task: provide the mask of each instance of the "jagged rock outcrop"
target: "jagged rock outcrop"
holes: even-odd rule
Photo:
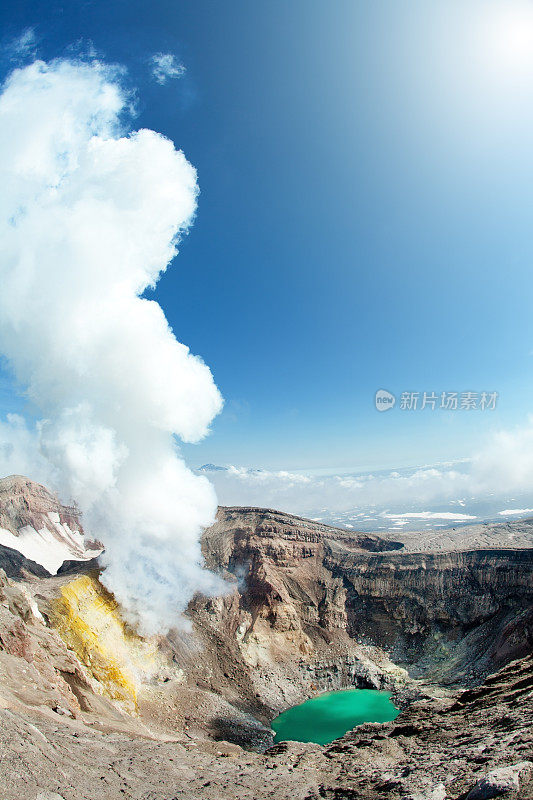
[[[425,689],[413,677],[430,683],[473,684],[497,667],[531,650],[533,637],[532,588],[533,551],[529,547],[533,523],[518,523],[441,532],[449,551],[439,551],[441,539],[433,534],[417,540],[413,534],[388,536],[355,533],[276,511],[252,508],[220,508],[216,523],[204,533],[203,547],[207,565],[223,574],[233,588],[224,598],[195,598],[188,609],[194,632],[175,631],[160,645],[185,676],[185,685],[220,699],[226,706],[224,725],[214,711],[212,729],[227,729],[233,708],[240,733],[235,740],[267,742],[265,727],[276,713],[321,690],[355,686],[390,689],[401,706]],[[47,490],[20,477],[3,481],[4,495],[0,494],[3,522],[12,532],[30,524],[35,529],[54,512],[63,526],[82,531],[72,509],[63,508]],[[16,552],[0,547],[0,558],[13,575],[43,575],[41,567],[18,561]],[[76,561],[68,560],[61,566],[55,592],[80,572]],[[184,724],[205,728],[205,720],[193,710]]]
[[[325,558],[332,545],[362,558],[369,554],[401,548],[401,544],[378,536],[353,533],[272,510],[249,508],[220,508],[215,524],[204,533],[203,548],[207,566],[222,573],[235,589],[227,597],[208,600],[197,598],[190,604],[189,613],[198,639],[203,642],[207,658],[200,668],[190,664],[184,670],[195,669],[199,679],[215,691],[232,692],[236,684],[247,709],[267,723],[275,713],[321,690],[353,685],[392,689],[398,697],[411,696],[412,689],[406,672],[390,661],[384,651],[371,643],[361,644],[349,633],[346,606],[346,592],[342,576],[325,567]],[[180,642],[170,635],[178,661],[183,662]]]
[[[48,624],[38,607],[41,597],[37,597],[27,584],[11,581],[0,568],[0,705],[11,710],[37,709],[62,710],[72,717],[78,717],[83,710],[117,716],[114,706],[100,697],[97,686],[90,673],[67,647],[54,627]]]

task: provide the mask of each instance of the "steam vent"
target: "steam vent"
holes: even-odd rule
[[[138,687],[156,668],[156,646],[146,643],[133,633],[126,630],[115,601],[95,577],[84,575],[60,587],[60,595],[53,603],[53,621],[66,645],[72,650],[111,699],[119,701],[128,710],[136,709]]]

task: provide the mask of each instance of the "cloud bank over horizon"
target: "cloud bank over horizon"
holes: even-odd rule
[[[198,189],[195,170],[170,140],[151,130],[129,130],[131,98],[121,85],[121,70],[101,63],[58,60],[48,63],[37,61],[10,74],[0,94],[0,170],[3,188],[0,204],[0,229],[3,245],[0,261],[0,350],[39,417],[36,426],[13,414],[0,424],[0,462],[3,472],[21,472],[51,485],[65,501],[75,500],[83,511],[85,528],[106,546],[104,581],[142,633],[162,631],[175,624],[194,592],[222,592],[222,582],[203,568],[199,540],[201,530],[213,520],[217,506],[215,493],[207,478],[191,473],[179,455],[175,437],[191,443],[205,436],[214,417],[222,408],[222,399],[208,367],[176,339],[160,306],[142,295],[154,286],[176,254],[179,241],[194,219]]]
[[[484,446],[468,459],[404,469],[354,473],[326,473],[316,474],[300,471],[253,469],[231,465],[220,467],[205,465],[198,472],[209,476],[215,487],[221,504],[271,507],[291,513],[320,518],[327,521],[365,529],[400,527],[428,527],[444,524],[462,524],[486,518],[524,516],[531,511],[530,505],[510,508],[506,503],[517,498],[533,500],[533,419],[527,426],[495,433],[488,437]]]

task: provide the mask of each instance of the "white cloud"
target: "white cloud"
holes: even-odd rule
[[[49,466],[45,458],[40,452],[37,445],[38,435],[38,428],[28,426],[25,419],[21,416],[16,414],[8,414],[5,421],[0,420],[0,478],[12,474],[31,476],[38,482],[45,482],[49,476]]]
[[[397,525],[418,519],[429,522],[439,519],[450,522],[467,522],[483,516],[483,508],[490,508],[489,517],[533,513],[529,506],[533,498],[533,416],[527,425],[494,433],[487,437],[486,444],[468,459],[376,474],[321,475],[296,473],[285,471],[265,471],[231,467],[211,475],[221,503],[228,505],[268,506],[314,518],[319,514],[326,519],[335,520],[334,514],[340,514],[352,523],[357,518],[363,526],[376,525],[379,515]],[[518,493],[525,508],[498,512],[497,503],[509,505]],[[447,506],[459,506],[464,512],[443,511]],[[472,503],[476,504],[476,514],[472,513]]]
[[[156,81],[161,85],[165,84],[167,80],[181,77],[186,71],[184,65],[179,62],[173,54],[169,53],[158,53],[153,55],[150,61],[152,70],[152,74]]]
[[[508,509],[497,512],[502,516],[507,516],[516,515],[516,516],[529,514],[533,513],[533,509],[529,508],[525,508],[523,509]]]
[[[37,36],[33,27],[28,27],[17,37],[13,39],[8,47],[8,52],[13,56],[20,58],[27,58],[35,54],[37,47]]]
[[[198,190],[195,170],[171,141],[151,130],[127,131],[121,125],[130,100],[120,85],[118,71],[98,63],[63,62],[36,62],[9,75],[0,97],[0,178],[3,188],[0,200],[0,347],[43,418],[35,429],[27,428],[17,416],[0,425],[0,460],[4,473],[17,471],[52,484],[65,500],[76,499],[83,510],[86,528],[106,544],[104,581],[143,631],[163,630],[173,624],[195,591],[219,591],[222,583],[203,568],[199,540],[201,529],[215,518],[216,496],[207,478],[191,473],[177,453],[174,435],[190,443],[203,437],[223,403],[208,367],[175,338],[158,303],[141,297],[146,288],[154,285],[177,251],[179,240],[193,222]]]
[[[533,498],[533,428],[511,432],[499,433],[489,439],[487,445],[470,460],[378,474],[334,475],[308,475],[286,471],[263,471],[232,467],[210,474],[221,503],[227,505],[266,506],[315,518],[319,514],[332,521],[359,520],[362,525],[376,525],[379,516],[397,526],[418,520],[429,522],[437,520],[452,522],[465,522],[477,519],[479,515],[464,507],[474,502],[486,503],[491,500],[492,516],[498,512],[493,507],[499,498],[508,503],[512,492],[530,492]],[[466,510],[457,513],[453,506]]]
[[[506,492],[512,492],[533,489],[533,417],[526,426],[513,429],[500,431],[494,434],[483,448],[473,457],[473,472],[477,482],[481,486],[488,486],[497,491]]]
[[[427,507],[434,502],[449,501],[464,494],[465,487],[472,480],[468,472],[448,467],[440,468],[431,467],[382,475],[365,474],[361,475],[313,475],[284,471],[253,470],[231,466],[225,470],[209,472],[210,477],[216,487],[220,502],[227,505],[241,505],[268,506],[299,514],[315,516],[323,510],[327,510],[328,514],[349,512],[351,517],[357,513],[357,509],[366,509],[401,506],[408,502],[415,503]]]
[[[305,475],[282,470],[273,472],[268,470],[243,468],[230,465],[227,469],[227,474],[244,482],[249,482],[262,485],[267,484],[283,485],[289,487],[296,485],[307,484],[311,483],[311,478]]]

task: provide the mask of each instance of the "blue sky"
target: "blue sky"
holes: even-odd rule
[[[210,462],[292,469],[361,469],[410,465],[468,456],[497,428],[523,424],[531,410],[533,339],[532,291],[533,113],[532,11],[530,3],[452,2],[253,2],[39,2],[14,2],[1,10],[5,74],[12,66],[9,43],[33,26],[38,56],[47,59],[95,50],[102,59],[124,65],[137,97],[137,127],[147,126],[172,138],[198,170],[201,190],[197,219],[176,260],[154,292],[178,338],[208,363],[227,403],[208,440],[183,448],[190,464]],[[374,392],[381,387],[393,391],[498,391],[500,401],[495,412],[375,411]],[[151,75],[150,58],[158,52],[174,54],[187,72],[161,85]],[[0,388],[0,412],[24,408],[5,373]]]

